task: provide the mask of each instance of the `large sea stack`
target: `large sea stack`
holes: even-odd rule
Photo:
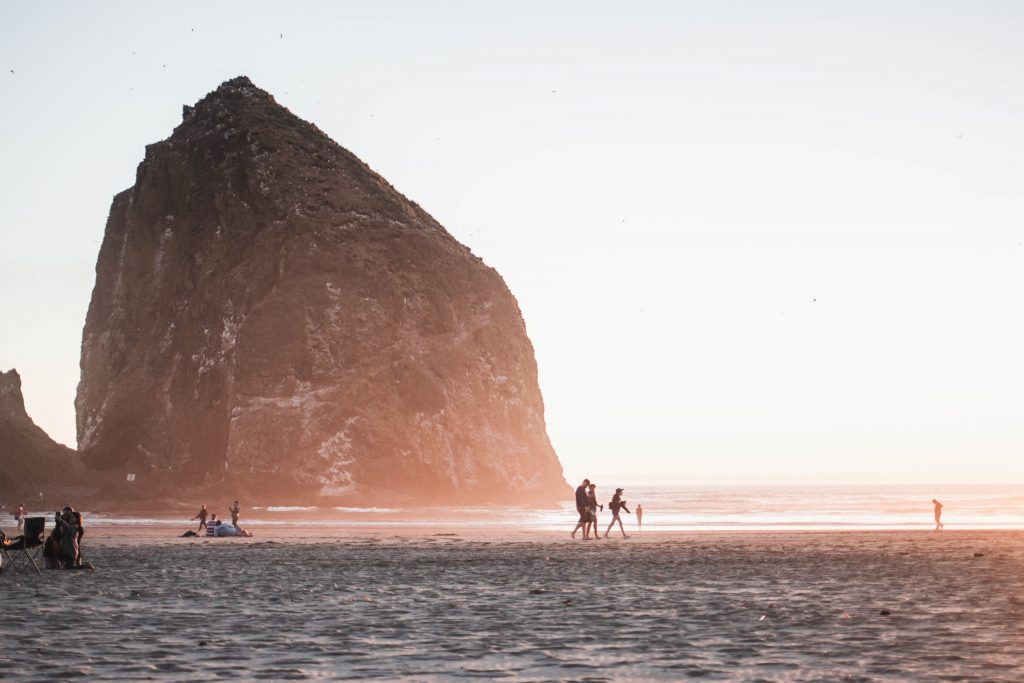
[[[472,502],[552,502],[568,490],[547,435],[534,355],[518,305],[499,274],[459,243],[433,218],[315,126],[300,119],[242,76],[226,82],[183,113],[183,121],[167,140],[148,146],[134,186],[114,197],[96,269],[97,278],[83,334],[80,384],[76,400],[79,452],[91,467],[135,474],[138,485],[172,495],[196,486],[270,501],[355,500],[415,503]]]

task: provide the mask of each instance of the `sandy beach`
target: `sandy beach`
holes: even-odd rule
[[[0,574],[0,594],[7,608],[0,626],[0,677],[22,680],[86,679],[301,678],[446,680],[472,677],[517,680],[843,680],[1020,680],[1024,673],[1019,647],[1024,630],[1024,532],[670,533],[635,535],[632,539],[582,542],[551,532],[503,533],[499,539],[479,530],[263,527],[253,539],[179,539],[164,528],[92,527],[83,550],[97,571]]]

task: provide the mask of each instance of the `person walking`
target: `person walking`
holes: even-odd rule
[[[64,569],[73,569],[78,565],[79,559],[80,524],[73,508],[65,507],[60,521],[62,542],[61,549],[61,560]]]
[[[21,503],[15,513],[15,516],[17,525],[17,529],[20,535],[22,530],[24,523],[26,513],[25,504]]]
[[[584,538],[587,538],[587,528],[589,527],[595,540],[600,540],[601,537],[598,528],[597,517],[598,507],[603,511],[603,505],[598,504],[596,496],[596,483],[591,483],[588,489],[587,495],[588,505],[587,503],[588,526],[584,530]]]
[[[631,513],[626,506],[626,501],[621,499],[624,489],[617,488],[613,497],[609,504],[609,508],[613,515],[613,517],[605,533],[605,539],[607,537],[616,522],[618,522],[623,538],[629,538],[625,531],[621,520],[619,516],[619,511],[624,509],[627,513]]]
[[[205,529],[207,521],[208,515],[207,509],[204,503],[200,510],[194,518],[193,516],[193,520],[199,520],[199,524],[198,531],[201,532]]]
[[[943,529],[944,525],[941,521],[942,510],[944,505],[936,499],[932,499],[931,501],[934,505],[934,517],[936,525],[935,532]]]
[[[232,522],[231,523],[233,527],[238,527],[238,521],[240,510],[239,501],[235,500],[233,505],[229,507],[229,512],[231,515]]]
[[[571,538],[575,539],[575,533],[582,528],[585,528],[588,516],[588,511],[587,488],[590,483],[590,479],[584,479],[581,485],[575,490],[575,497],[576,507],[579,514],[579,519],[577,524],[571,534]],[[586,539],[586,531],[584,531],[584,539]]]

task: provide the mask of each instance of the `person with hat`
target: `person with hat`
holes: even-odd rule
[[[617,488],[613,497],[609,504],[609,509],[613,516],[604,536],[607,538],[609,533],[616,522],[618,522],[621,532],[624,538],[629,538],[625,531],[621,520],[619,516],[619,511],[623,510],[631,514],[630,510],[626,506],[626,501],[621,498],[624,491],[622,488]]]

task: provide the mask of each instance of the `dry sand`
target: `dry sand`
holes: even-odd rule
[[[0,597],[6,606],[0,625],[0,679],[350,678],[440,680],[475,677],[520,680],[630,680],[661,679],[866,681],[871,680],[1024,680],[1024,532],[673,533],[594,542],[571,541],[566,534],[519,532],[494,539],[479,531],[433,529],[260,527],[252,539],[177,539],[168,528],[90,528],[84,550],[97,571],[0,576]]]

